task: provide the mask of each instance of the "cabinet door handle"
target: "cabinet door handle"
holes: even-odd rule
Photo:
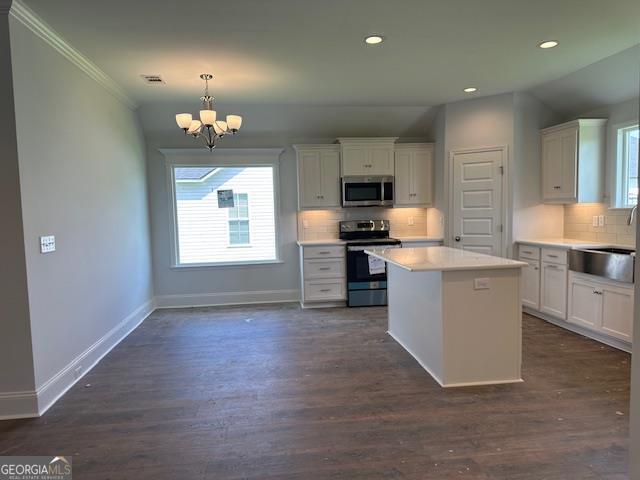
[[[601,291],[594,290],[593,293],[598,295],[602,295],[603,292]]]
[[[552,188],[556,189],[560,189],[562,187],[560,186],[555,186]]]

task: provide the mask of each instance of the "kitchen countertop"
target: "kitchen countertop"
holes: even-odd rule
[[[613,244],[611,243],[582,240],[559,238],[546,238],[542,239],[522,239],[516,240],[516,243],[523,244],[545,247],[568,249],[589,248],[598,248],[617,247],[634,249],[633,246]]]
[[[520,268],[528,264],[523,262],[447,247],[423,247],[419,248],[407,248],[397,249],[373,248],[365,250],[365,253],[381,259],[389,263],[410,271],[443,271],[466,270],[478,270]]]
[[[322,240],[305,240],[303,241],[299,240],[295,243],[300,246],[320,246],[343,245],[347,242],[339,239],[324,239]],[[410,236],[408,237],[391,237],[399,240],[404,243],[419,242],[442,242],[444,238],[440,237],[418,236]]]

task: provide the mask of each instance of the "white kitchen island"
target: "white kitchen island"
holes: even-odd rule
[[[520,270],[527,263],[446,247],[426,247],[394,249],[373,248],[365,252],[387,262],[388,280],[388,333],[421,364],[442,387],[450,387],[521,382],[521,338]]]

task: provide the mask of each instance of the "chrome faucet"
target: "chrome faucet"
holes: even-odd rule
[[[635,216],[638,205],[636,204],[631,210],[627,219],[627,225],[631,225]]]

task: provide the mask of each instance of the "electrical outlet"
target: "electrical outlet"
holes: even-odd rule
[[[410,226],[414,226],[415,222],[414,223],[414,218],[413,216],[409,216],[408,219],[407,224]]]
[[[598,226],[600,227],[604,227],[605,223],[605,220],[604,215],[599,215],[598,218]]]
[[[56,251],[55,236],[51,235],[49,236],[41,236],[40,239],[40,247],[41,253],[50,253]]]
[[[597,227],[598,225],[598,216],[593,216],[592,219],[592,226]]]

